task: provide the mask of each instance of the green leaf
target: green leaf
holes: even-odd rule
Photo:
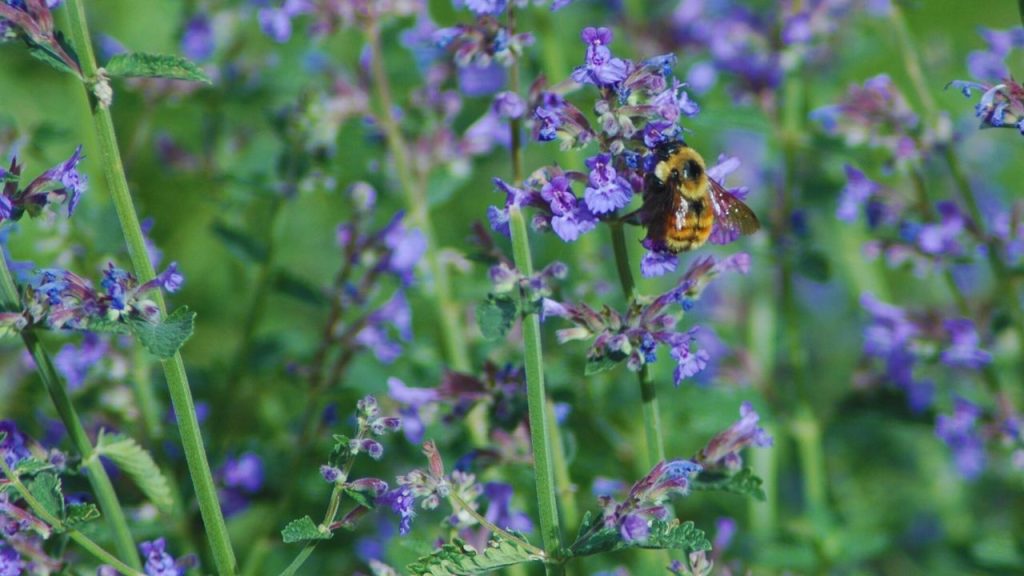
[[[752,497],[760,501],[765,501],[765,494],[762,488],[763,480],[754,474],[750,468],[744,468],[740,471],[731,475],[720,472],[702,472],[690,480],[690,488],[696,491],[722,491]]]
[[[274,272],[273,281],[273,288],[280,293],[290,296],[300,301],[314,306],[318,306],[326,304],[328,300],[320,289],[308,281],[285,270],[278,270]]]
[[[188,339],[193,334],[195,313],[189,310],[186,305],[177,309],[160,323],[152,323],[142,319],[132,319],[128,321],[132,332],[142,345],[153,354],[162,360],[172,357]]]
[[[155,77],[199,82],[210,84],[211,80],[200,67],[186,58],[174,55],[142,53],[137,52],[114,55],[104,67],[108,75],[112,77]]]
[[[70,504],[67,509],[67,517],[64,524],[69,528],[73,528],[94,520],[100,518],[101,514],[95,504],[89,503],[83,503],[79,504]]]
[[[60,72],[66,72],[78,78],[82,78],[79,70],[71,67],[49,46],[37,43],[24,36],[30,55],[48,64]],[[76,54],[61,32],[55,32],[54,37],[56,41],[68,56],[74,60],[77,66],[79,61]]]
[[[479,552],[474,548],[458,538],[453,538],[450,544],[445,544],[439,549],[407,566],[410,573],[416,576],[438,576],[483,574],[512,565],[543,560],[542,556],[535,554],[517,542],[494,535],[484,550]]]
[[[476,318],[482,334],[485,339],[491,341],[498,340],[504,337],[512,327],[518,313],[517,301],[510,297],[497,297],[489,294],[487,299],[479,304],[476,309]]]
[[[50,463],[34,457],[27,457],[17,462],[13,469],[16,476],[20,477],[31,476],[43,471],[51,469],[55,467]],[[1,444],[3,439],[0,439]]]
[[[585,375],[591,375],[596,374],[610,370],[616,366],[629,356],[618,354],[607,354],[594,358],[588,357],[585,368]]]
[[[173,505],[173,501],[169,483],[149,453],[132,438],[121,435],[107,435],[101,434],[95,450],[96,454],[105,456],[115,463],[119,469],[125,472],[156,507],[165,512],[169,512]]]
[[[100,318],[93,318],[88,321],[87,327],[89,331],[95,332],[121,334],[132,333],[129,325],[120,320],[111,320]]]
[[[347,488],[343,490],[343,494],[347,496],[360,505],[368,509],[373,509],[375,505],[373,498],[369,495],[363,492]]]
[[[696,528],[693,522],[689,521],[681,523],[676,519],[668,522],[657,520],[652,521],[648,537],[644,541],[628,542],[623,540],[619,531],[613,527],[599,526],[600,518],[592,522],[589,511],[585,517],[576,541],[570,546],[569,551],[572,556],[584,556],[631,548],[658,549],[672,549],[681,550],[688,554],[693,552],[711,550],[711,545],[703,531]]]
[[[228,250],[237,256],[255,263],[262,263],[268,258],[268,249],[264,243],[245,232],[236,229],[221,222],[217,222],[212,225],[212,231],[225,245]]]
[[[49,514],[60,520],[64,519],[64,500],[61,485],[61,481],[57,475],[49,472],[45,472],[37,475],[27,483],[27,488],[29,492],[42,506]]]
[[[308,515],[301,518],[293,520],[287,524],[281,533],[284,543],[293,543],[314,540],[326,540],[332,538],[333,534],[326,529],[322,531],[313,521]]]

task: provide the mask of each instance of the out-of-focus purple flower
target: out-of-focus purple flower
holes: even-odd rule
[[[236,458],[228,459],[220,470],[221,476],[225,485],[232,488],[239,488],[249,493],[256,493],[262,488],[264,480],[264,471],[262,459],[255,453],[247,452]]]
[[[25,563],[22,561],[18,552],[15,548],[7,545],[6,541],[0,539],[0,576],[20,576],[26,567]]]
[[[773,439],[764,429],[758,426],[759,416],[749,402],[744,402],[740,408],[741,419],[711,439],[705,447],[699,453],[698,462],[709,468],[724,468],[732,470],[736,470],[743,464],[738,452],[747,446],[766,447],[773,445]]]
[[[507,75],[505,69],[500,65],[496,63],[485,66],[479,66],[471,65],[458,68],[458,82],[460,92],[466,96],[471,97],[485,96],[496,93],[504,88]]]
[[[978,369],[992,361],[992,357],[990,353],[980,348],[980,339],[973,322],[968,319],[963,318],[948,320],[944,323],[950,339],[950,344],[941,354],[941,361],[950,366],[971,369]]]
[[[526,104],[519,95],[513,92],[502,92],[495,95],[492,107],[493,111],[502,117],[512,119],[522,117],[526,110]]]
[[[905,97],[887,74],[881,74],[867,79],[861,86],[855,85],[850,87],[845,98],[839,104],[817,109],[810,116],[819,123],[827,133],[844,136],[847,142],[852,145],[866,144],[872,147],[887,149],[898,159],[917,153],[915,142],[919,129],[919,119],[910,107]]]
[[[939,203],[937,207],[941,218],[940,222],[922,226],[917,236],[917,244],[924,253],[935,256],[944,255],[959,255],[962,251],[958,238],[964,232],[966,225],[964,216],[954,202],[944,201]]]
[[[258,12],[258,19],[261,30],[268,36],[278,43],[287,43],[292,36],[292,19],[298,15],[311,12],[313,7],[309,0],[285,0],[279,8],[267,7],[261,8]]]
[[[836,211],[836,218],[848,222],[855,221],[861,209],[867,202],[879,189],[879,185],[870,179],[861,171],[851,165],[847,164],[845,168],[847,183],[840,194],[839,205]]]
[[[186,24],[181,43],[182,52],[189,59],[199,62],[209,59],[214,52],[215,42],[212,26],[209,17],[205,14],[200,13],[192,17]]]
[[[979,407],[965,399],[959,397],[954,400],[954,409],[952,415],[939,415],[936,420],[935,432],[937,437],[944,441],[954,453],[954,461],[957,469],[964,478],[973,479],[980,475],[985,465],[985,459],[984,443],[977,425],[981,412]]]
[[[64,345],[54,358],[54,365],[65,379],[69,390],[77,390],[83,385],[90,369],[104,358],[109,350],[109,342],[94,332],[87,332],[84,336],[80,346],[69,344]]]
[[[495,16],[504,13],[507,5],[507,0],[456,0],[456,5],[463,5],[474,13],[480,16],[488,15]]]
[[[4,438],[0,443],[0,454],[4,459],[6,464],[12,468],[20,461],[30,456],[30,453],[27,446],[27,439],[18,429],[14,421],[10,420],[0,420],[0,433],[6,434]]]
[[[511,508],[511,501],[513,494],[513,487],[508,484],[496,482],[488,482],[483,485],[483,495],[488,501],[485,518],[497,527],[518,532],[530,532],[534,529],[532,522],[526,513]]]

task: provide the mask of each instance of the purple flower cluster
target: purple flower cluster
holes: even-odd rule
[[[957,470],[965,479],[974,479],[984,470],[986,458],[984,444],[984,439],[981,434],[980,418],[983,414],[980,407],[961,397],[957,397],[954,401],[953,414],[941,414],[937,417],[935,425],[935,435],[948,445],[953,454],[954,462]]]
[[[9,169],[0,168],[0,222],[19,219],[26,213],[33,217],[37,216],[46,208],[54,208],[64,204],[67,208],[67,216],[71,216],[81,196],[88,189],[88,178],[77,169],[82,159],[82,147],[79,145],[68,160],[44,172],[23,188],[18,188],[22,168],[13,157]]]
[[[108,263],[102,274],[99,291],[95,290],[89,281],[69,271],[57,269],[48,269],[37,272],[28,287],[28,308],[24,313],[25,318],[35,324],[43,324],[55,329],[89,330],[91,324],[107,325],[133,319],[155,322],[160,320],[160,312],[156,303],[146,296],[153,290],[161,289],[173,293],[182,287],[183,279],[174,262],[164,271],[148,282],[142,284],[131,274]]]
[[[811,115],[827,133],[843,137],[850,146],[866,145],[873,148],[885,149],[897,160],[905,160],[919,157],[925,146],[919,118],[911,109],[905,97],[887,74],[881,74],[868,79],[861,85],[852,85],[843,100],[839,103],[814,110]]]
[[[196,564],[196,558],[190,554],[177,560],[166,551],[166,542],[163,537],[152,541],[139,543],[139,549],[145,561],[143,568],[146,576],[184,576],[187,570]]]
[[[619,502],[609,496],[602,496],[598,499],[602,509],[602,515],[599,526],[616,529],[625,542],[641,542],[647,539],[650,532],[651,522],[655,520],[665,521],[670,517],[671,511],[667,504],[671,497],[688,495],[690,477],[702,470],[702,466],[689,460],[659,461],[648,474],[633,484],[624,500]]]
[[[450,52],[453,56],[456,66],[463,69],[474,68],[479,71],[491,69],[493,63],[506,67],[512,65],[520,56],[525,48],[533,44],[535,38],[530,33],[512,33],[494,17],[487,15],[479,17],[475,22],[436,30],[432,36],[436,45]]]
[[[739,453],[742,449],[749,446],[760,447],[768,447],[773,445],[773,438],[762,428],[758,424],[760,417],[749,402],[744,402],[739,409],[741,418],[727,429],[714,436],[700,452],[696,461],[709,470],[714,469],[739,470],[743,464]]]
[[[991,85],[965,81],[952,81],[950,85],[961,90],[965,97],[971,98],[972,91],[976,90],[982,94],[978,102],[975,106],[975,114],[980,120],[980,128],[1015,128],[1024,136],[1024,86],[1010,77],[1001,82]]]
[[[367,231],[363,229],[365,220],[371,217],[375,204],[376,192],[367,184],[359,183],[350,188],[350,197],[359,217],[340,225],[337,230],[337,242],[342,251],[343,261],[335,296],[337,311],[360,310],[364,312],[361,316],[337,318],[331,329],[331,339],[339,342],[352,343],[372,351],[381,362],[392,363],[401,353],[403,343],[412,339],[412,315],[405,291],[414,281],[416,268],[426,249],[426,240],[419,230],[406,228],[402,212],[398,213],[383,228]],[[387,278],[397,281],[397,287],[390,288]]]
[[[991,354],[981,348],[981,342],[973,321],[961,318],[948,319],[940,324],[931,317],[916,317],[899,307],[879,301],[868,293],[861,296],[861,305],[871,316],[871,322],[864,330],[864,352],[866,356],[880,360],[884,365],[885,379],[906,392],[911,409],[921,411],[932,404],[934,384],[931,380],[917,378],[915,370],[919,363],[933,363],[937,360],[946,367],[970,370],[977,370],[992,362]]]
[[[698,327],[693,327],[683,332],[676,331],[675,327],[682,313],[690,309],[712,278],[723,272],[735,270],[745,274],[749,267],[749,256],[743,252],[719,261],[710,256],[697,259],[676,286],[647,302],[634,304],[623,314],[606,307],[598,312],[585,304],[568,304],[549,299],[543,301],[542,318],[560,317],[574,324],[572,328],[562,329],[555,333],[560,343],[576,340],[593,340],[587,356],[592,369],[604,369],[624,360],[630,370],[638,371],[643,366],[656,360],[656,349],[659,344],[668,348],[677,365],[673,377],[676,385],[702,371],[707,365],[709,357],[706,351],[694,349]]]

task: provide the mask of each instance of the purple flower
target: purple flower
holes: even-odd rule
[[[649,534],[649,523],[647,519],[637,514],[626,514],[619,524],[619,529],[622,539],[627,542],[645,541]]]
[[[7,544],[5,540],[0,540],[0,576],[20,576],[26,568],[25,564],[21,559],[17,550]]]
[[[251,494],[257,492],[262,488],[264,480],[264,472],[262,459],[257,454],[250,452],[245,452],[237,458],[229,458],[221,468],[220,473],[225,486],[232,488],[238,488]]]
[[[573,80],[581,84],[593,84],[599,87],[605,87],[621,82],[626,79],[631,70],[628,62],[622,59],[613,57],[608,46],[612,40],[612,32],[608,29],[603,27],[599,28],[587,27],[581,32],[581,38],[587,46],[585,61],[584,65],[575,69],[572,75]]]
[[[747,446],[766,447],[773,445],[773,439],[764,429],[758,426],[759,416],[749,402],[744,402],[740,408],[740,420],[712,438],[700,452],[698,462],[709,468],[724,467],[728,469],[735,470],[741,466],[742,462],[738,452]]]
[[[641,272],[642,276],[647,278],[661,276],[671,272],[675,271],[678,265],[678,256],[666,250],[651,250],[648,246],[648,250],[643,256],[641,260]]]
[[[407,486],[402,485],[376,498],[376,504],[388,506],[392,511],[400,517],[400,524],[399,533],[406,536],[411,530],[412,521],[415,515],[415,497],[411,489]]]
[[[839,205],[836,211],[836,218],[850,223],[855,220],[861,207],[880,189],[879,185],[865,176],[865,174],[848,163],[845,168],[847,183],[840,194]]]
[[[488,15],[500,15],[505,11],[507,4],[507,0],[456,0],[456,5],[463,5],[479,16]]]
[[[81,388],[90,369],[104,359],[109,351],[109,343],[94,332],[87,332],[84,336],[80,346],[69,344],[64,345],[54,358],[54,365],[65,379],[68,387],[72,391]]]
[[[523,116],[526,110],[526,104],[519,95],[513,92],[501,92],[495,95],[492,106],[492,110],[499,115],[505,118],[518,118]]]
[[[6,464],[12,468],[20,461],[32,455],[28,450],[26,437],[19,431],[14,421],[10,420],[0,420],[0,433],[6,434],[4,438],[0,443],[0,454],[4,459]]]
[[[966,228],[965,218],[955,203],[948,201],[939,202],[937,207],[941,218],[941,222],[922,226],[917,236],[917,243],[922,252],[935,256],[954,256],[961,253],[962,249],[957,239]]]
[[[263,33],[279,43],[286,43],[292,35],[292,18],[300,14],[311,12],[313,7],[308,0],[285,0],[280,8],[263,7],[258,12],[259,25]]]
[[[205,14],[196,14],[186,24],[181,43],[182,52],[189,59],[200,62],[209,59],[212,55],[215,47],[213,31],[209,17]]]
[[[164,538],[160,538],[149,542],[142,542],[139,546],[140,551],[145,559],[144,570],[147,576],[183,576],[185,573],[185,566],[180,562],[176,562],[174,558],[165,551],[166,543]]]
[[[496,63],[485,65],[477,65],[473,64],[457,68],[459,91],[467,97],[474,97],[490,95],[500,91],[505,86],[506,78],[506,71],[504,67]]]
[[[952,319],[945,322],[945,327],[950,338],[950,345],[941,354],[941,362],[953,367],[961,367],[969,369],[978,369],[988,364],[993,360],[990,353],[979,348],[980,339],[973,322],[968,319]]]
[[[935,432],[937,437],[945,442],[954,453],[954,461],[957,469],[965,479],[974,479],[983,471],[985,464],[984,442],[979,433],[977,422],[981,414],[981,409],[964,398],[957,397],[954,402],[954,409],[952,415],[939,415],[936,420]]]
[[[584,198],[591,213],[596,214],[604,214],[615,211],[629,204],[632,194],[632,190],[628,181],[619,175],[611,162],[611,155],[605,153],[586,159],[586,165],[590,170],[588,185],[585,189]]]
[[[493,524],[501,528],[518,532],[529,532],[533,531],[533,525],[528,515],[521,511],[513,510],[510,505],[513,494],[513,487],[508,484],[496,482],[488,482],[483,485],[483,495],[488,501],[485,518]]]
[[[582,234],[591,230],[596,226],[596,219],[587,205],[581,202],[572,192],[569,179],[563,176],[556,176],[544,184],[540,191],[540,197],[548,206],[551,212],[551,228],[561,239],[567,242],[573,242]]]

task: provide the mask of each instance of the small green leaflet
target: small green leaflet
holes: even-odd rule
[[[585,375],[593,375],[610,370],[627,358],[627,355],[615,355],[607,354],[594,358],[588,358],[585,367]]]
[[[101,433],[95,451],[97,456],[105,456],[111,460],[130,477],[151,502],[162,511],[168,512],[172,509],[173,501],[169,484],[150,454],[133,439],[122,435],[105,435]]]
[[[504,337],[511,328],[519,311],[517,302],[513,297],[489,295],[486,300],[478,304],[476,311],[476,318],[482,334],[485,339],[491,341],[498,340]]]
[[[568,549],[573,556],[585,556],[629,548],[662,549],[678,549],[689,553],[710,550],[711,546],[703,531],[696,528],[693,522],[689,521],[681,523],[677,520],[665,521],[655,520],[651,523],[650,532],[646,540],[635,542],[627,542],[622,539],[620,532],[616,528],[600,526],[601,518],[593,519],[591,513],[587,512],[581,525],[577,539]]]
[[[142,319],[129,319],[130,330],[143,346],[160,359],[172,358],[193,333],[195,313],[189,310],[186,305],[177,309],[160,323],[152,323]]]
[[[50,46],[34,42],[25,35],[22,36],[28,47],[29,53],[34,57],[45,62],[57,70],[71,74],[78,78],[82,78],[80,69],[73,68]],[[54,35],[54,39],[61,49],[71,58],[76,67],[80,66],[77,55],[61,32],[55,30]]]
[[[301,518],[293,520],[287,524],[285,528],[281,532],[284,543],[292,543],[303,542],[313,540],[326,540],[332,538],[333,534],[326,530],[322,531],[308,515]]]
[[[543,560],[542,556],[535,554],[517,542],[495,535],[490,540],[485,550],[480,552],[460,539],[454,537],[451,543],[445,544],[439,549],[407,566],[410,573],[416,576],[439,576],[484,574],[504,567],[522,563]]]
[[[101,514],[95,504],[89,503],[84,503],[80,504],[70,504],[67,508],[67,516],[63,524],[68,528],[75,528],[90,521],[100,518]]]
[[[37,475],[27,483],[27,488],[29,492],[42,506],[50,515],[61,521],[64,517],[64,500],[61,486],[61,482],[58,476],[49,472],[45,472]]]
[[[754,474],[750,468],[744,468],[735,474],[729,475],[719,472],[702,472],[690,480],[690,488],[696,491],[722,491],[752,497],[760,501],[765,501],[765,494],[762,488],[763,480]]]
[[[104,67],[109,77],[155,77],[199,82],[210,84],[211,80],[199,66],[184,57],[172,55],[143,53],[136,52],[116,55],[110,59]]]
[[[52,469],[54,466],[50,463],[31,456],[22,459],[16,463],[13,470],[18,477],[31,476],[43,471]]]
[[[368,509],[372,509],[375,508],[375,503],[373,497],[363,492],[347,488],[342,491],[344,495],[350,498],[358,504]]]

